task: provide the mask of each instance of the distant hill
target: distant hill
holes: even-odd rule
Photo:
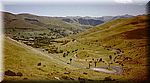
[[[16,34],[20,34],[25,37],[25,36],[34,35],[35,37],[35,34],[32,34],[33,31],[36,32],[36,35],[42,34],[46,34],[48,36],[52,38],[59,38],[64,37],[69,35],[78,33],[83,31],[87,29],[87,28],[91,28],[91,26],[89,25],[85,25],[75,24],[67,23],[57,18],[53,17],[40,16],[28,14],[14,14],[7,12],[3,12],[4,20],[5,31],[6,33],[11,35],[12,36],[16,36],[16,35],[19,36]],[[13,33],[14,35],[12,35]]]
[[[27,28],[31,26],[29,25],[35,26],[39,26],[35,29],[38,29],[40,27],[44,28],[48,28],[52,27],[48,25],[53,25],[58,26],[62,24],[60,23],[65,24],[68,26],[69,25],[57,19],[48,17],[40,16],[33,15],[29,14],[17,14],[19,15],[10,13],[6,12],[3,13],[4,17],[4,22],[6,23],[5,28],[23,28],[23,27]],[[11,24],[14,24],[14,26],[11,26]],[[26,23],[24,24],[24,25],[20,23]],[[28,27],[25,26],[25,24],[27,25]],[[16,25],[18,24],[21,26]],[[31,28],[33,28],[32,26]]]
[[[113,16],[96,17],[55,17],[39,16],[26,13],[18,14],[14,14],[7,12],[3,12],[4,20],[5,32],[8,34],[12,37],[27,37],[31,36],[33,37],[37,36],[37,37],[42,34],[46,34],[43,36],[48,37],[53,39],[57,38],[61,38],[70,35],[79,33],[84,31],[92,27],[103,23],[108,21],[120,18],[128,18],[129,16],[130,15],[123,16],[111,17]],[[35,33],[37,34],[33,34],[33,30]],[[21,35],[16,35],[19,34]]]
[[[77,23],[83,25],[90,25],[95,26],[103,23],[105,22],[94,18],[86,18],[82,17],[78,18],[74,17],[72,18],[66,17],[62,17],[62,20],[67,22],[70,23]]]
[[[113,20],[121,18],[129,18],[134,17],[134,16],[126,14],[127,15],[122,15],[113,17],[111,20]]]
[[[122,18],[129,18],[134,16],[130,15],[126,14],[127,15],[113,16],[109,16],[95,17],[87,17],[89,16],[85,17],[79,17],[81,16],[68,17],[70,16],[66,17],[59,17],[64,21],[65,21],[69,23],[76,23],[84,25],[90,25],[95,26],[103,23],[106,22],[117,19]]]

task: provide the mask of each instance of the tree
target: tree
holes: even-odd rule
[[[89,69],[91,66],[92,61],[89,61]]]
[[[110,54],[109,57],[110,61],[112,58],[112,56]]]
[[[64,58],[66,55],[66,53],[64,53],[63,56]]]
[[[111,65],[110,61],[108,64],[108,68],[110,68],[110,63]]]
[[[70,64],[72,60],[70,57]]]
[[[89,62],[89,69],[91,65]]]
[[[99,61],[100,63],[102,60],[102,58],[100,58]]]
[[[96,68],[97,61],[94,61],[95,66]]]
[[[110,66],[112,63],[112,56],[110,54],[109,57],[110,61],[108,63],[108,68],[110,68]]]
[[[87,61],[87,59],[84,60]]]
[[[115,56],[113,60],[116,64],[116,60],[118,56]]]

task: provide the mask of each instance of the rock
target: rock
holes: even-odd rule
[[[54,77],[55,79],[60,80],[60,78],[58,77]]]
[[[10,76],[16,76],[16,73],[10,70],[6,70],[8,71],[5,71],[5,75]]]

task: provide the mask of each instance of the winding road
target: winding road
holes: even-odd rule
[[[49,58],[54,60],[61,64],[74,67],[78,68],[82,68],[87,69],[87,67],[83,65],[79,64],[68,64],[64,61],[48,53],[42,51],[42,50],[34,48],[23,43],[17,41],[9,37],[6,37],[9,39],[17,43],[18,45],[19,43],[21,47],[22,46],[28,49],[33,51],[34,52],[38,54],[40,54],[44,56],[49,57]],[[123,72],[121,67],[119,66],[110,66],[111,70],[106,69],[109,67],[107,66],[103,67],[101,67],[97,68],[99,67],[95,68],[90,68],[90,70],[99,71],[97,72],[102,72],[110,74],[122,74],[122,72]]]
[[[93,70],[106,73],[113,74],[122,74],[123,72],[121,67],[119,66],[110,66],[111,70],[109,70],[108,71],[107,66],[103,67],[97,68],[90,68]]]

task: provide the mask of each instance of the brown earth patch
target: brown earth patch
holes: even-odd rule
[[[148,32],[147,28],[141,28],[137,29],[134,30],[130,31],[128,31],[121,34],[123,35],[125,39],[148,39],[147,30]]]

